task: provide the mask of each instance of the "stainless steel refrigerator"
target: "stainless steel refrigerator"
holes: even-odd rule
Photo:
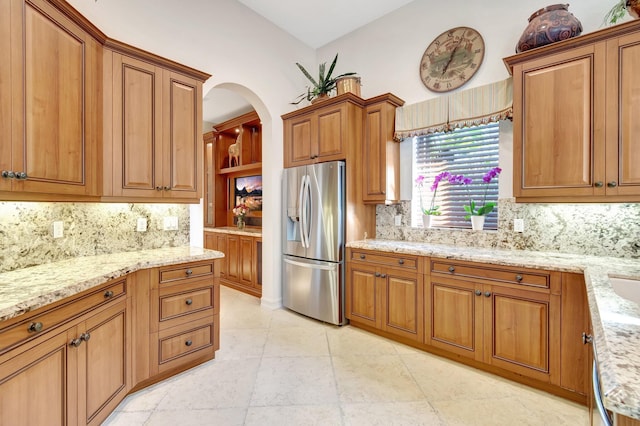
[[[330,323],[340,325],[344,323],[344,254],[345,214],[345,162],[336,161],[285,169],[283,179],[283,305],[292,310],[313,318]]]

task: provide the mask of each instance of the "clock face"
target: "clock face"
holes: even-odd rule
[[[420,77],[424,85],[429,89],[436,92],[445,92],[456,89],[464,84],[476,73],[482,62],[484,55],[484,42],[482,36],[474,29],[467,27],[457,27],[442,33],[428,46],[423,55],[420,65]]]

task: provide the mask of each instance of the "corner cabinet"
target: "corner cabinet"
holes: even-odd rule
[[[362,157],[364,165],[363,170],[363,201],[367,203],[388,204],[400,202],[400,144],[394,140],[395,120],[395,109],[405,102],[391,94],[386,94],[367,100],[364,112],[364,139],[362,147]]]
[[[350,93],[339,95],[282,116],[284,128],[284,167],[286,168],[326,161],[343,160],[347,158],[349,149],[360,144],[362,121],[362,108],[365,101]]]
[[[640,84],[634,76],[634,70],[640,61],[640,22],[633,21],[509,57],[504,60],[513,75],[514,99],[514,194],[517,201],[578,202],[609,202],[640,201],[640,173],[635,165],[640,157],[640,131],[635,123],[634,113],[640,105],[640,100],[632,95],[640,89]]]
[[[1,131],[0,148],[0,191],[10,193],[1,195],[3,199],[13,199],[21,193],[40,193],[46,199],[54,199],[58,196],[99,196],[100,119],[102,112],[101,98],[102,48],[100,42],[51,3],[43,0],[3,0],[0,5],[1,42],[3,57],[0,67],[0,124]],[[25,199],[40,199],[35,194]]]
[[[202,130],[202,83],[207,76],[194,71],[193,76],[177,72],[140,54],[133,48],[117,43],[108,43],[104,54],[105,76],[105,138],[104,197],[140,198],[149,201],[163,200],[173,202],[188,201],[195,202],[202,196],[202,155],[203,151]]]

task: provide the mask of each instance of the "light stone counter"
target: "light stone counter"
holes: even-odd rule
[[[99,285],[108,281],[138,270],[187,262],[215,259],[224,257],[223,252],[192,247],[176,247],[144,250],[75,258],[12,271],[0,274],[0,321],[12,318]]]
[[[204,230],[206,232],[212,232],[228,234],[241,235],[255,237],[262,237],[262,228],[256,228],[246,227],[242,230],[240,230],[236,227],[228,226],[226,227],[214,227],[216,228],[205,227]]]
[[[535,268],[565,272],[584,273],[592,323],[594,340],[600,373],[604,405],[608,410],[640,420],[640,306],[619,296],[614,292],[609,280],[609,275],[640,280],[640,260],[518,250],[470,248],[418,242],[383,240],[365,240],[348,243],[347,247],[452,259],[492,263],[498,265]]]

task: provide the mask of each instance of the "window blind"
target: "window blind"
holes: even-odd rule
[[[436,192],[435,205],[440,206],[441,215],[436,217],[435,222],[436,226],[456,228],[471,228],[470,220],[463,218],[466,214],[463,206],[473,199],[477,205],[483,205],[486,189],[486,201],[498,202],[498,179],[493,179],[488,185],[483,182],[483,177],[490,169],[498,166],[499,122],[458,129],[444,133],[435,133],[414,138],[414,181],[420,174],[426,177],[422,188],[414,187],[412,209],[413,216],[412,223],[416,226],[422,226],[421,198],[425,208],[429,208],[433,195],[430,189],[436,175],[444,171],[457,175],[462,175],[472,179],[472,185],[453,185],[442,180]],[[484,229],[497,229],[497,208],[486,217]]]

